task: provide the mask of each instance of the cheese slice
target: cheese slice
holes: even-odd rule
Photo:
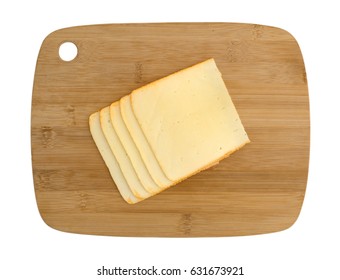
[[[151,194],[145,190],[139,179],[125,150],[121,143],[119,138],[116,133],[112,125],[110,115],[110,107],[104,107],[100,112],[100,121],[102,130],[109,145],[113,153],[116,158],[122,172],[133,194],[138,198],[143,199],[147,198],[151,196]]]
[[[162,190],[155,182],[152,178],[144,163],[138,150],[126,127],[121,115],[119,102],[114,102],[110,107],[110,112],[111,120],[113,127],[119,138],[127,154],[130,159],[136,173],[143,186],[148,192],[153,194],[157,193]]]
[[[226,87],[213,59],[205,61],[144,86],[115,102],[110,106],[90,116],[90,125],[91,133],[100,152],[110,171],[111,175],[124,199],[129,203],[136,203],[153,195],[197,173],[214,165],[250,141],[246,133]]]
[[[105,163],[108,168],[111,175],[120,193],[124,200],[130,204],[134,204],[141,200],[134,196],[127,183],[121,171],[117,161],[110,148],[101,129],[99,112],[95,112],[89,117],[89,121],[90,131],[94,141]]]
[[[208,167],[226,157],[249,142],[248,138],[219,71],[213,59],[205,61],[139,88],[131,93],[131,105],[136,118],[159,164],[167,177],[174,182],[178,182]]]
[[[127,95],[120,99],[120,109],[123,120],[142,158],[145,165],[154,181],[158,184],[157,185],[164,189],[174,184],[174,182],[168,179],[161,168],[149,144],[146,139],[144,134],[134,114],[131,106],[130,95]]]

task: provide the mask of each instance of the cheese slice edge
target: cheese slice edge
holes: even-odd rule
[[[115,156],[123,174],[133,194],[137,197],[143,199],[150,197],[152,195],[148,192],[147,192],[141,183],[134,169],[130,160],[127,155],[125,150],[120,141],[112,125],[110,115],[110,106],[103,108],[100,112],[100,119],[101,127],[104,133],[106,139],[112,151]]]
[[[111,103],[110,109],[110,113],[111,121],[116,132],[135,170],[137,175],[141,182],[144,188],[150,193],[155,194],[162,190],[155,182],[152,178],[144,163],[138,150],[127,128],[126,127],[121,115],[120,107],[119,102]]]
[[[127,183],[124,176],[121,171],[117,161],[110,148],[102,131],[100,123],[100,118],[99,111],[90,115],[89,120],[90,131],[93,139],[106,165],[109,170],[111,176],[116,185],[118,190],[123,198],[127,203],[132,204],[136,203],[140,201],[140,199],[134,196]]]
[[[167,188],[175,183],[167,178],[160,166],[143,132],[140,127],[138,122],[133,112],[131,105],[130,95],[127,95],[120,99],[120,107],[123,120],[135,144],[139,151],[145,165],[149,171],[151,176],[157,184],[163,188]]]

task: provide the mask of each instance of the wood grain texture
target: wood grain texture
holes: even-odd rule
[[[308,171],[309,153],[309,105],[306,75],[302,56],[296,40],[287,32],[281,29],[260,25],[229,23],[163,23],[159,24],[117,24],[73,27],[52,32],[44,41],[37,60],[32,101],[31,132],[32,158],[35,191],[38,207],[44,221],[53,228],[68,232],[100,235],[182,237],[247,235],[273,232],[288,229],[298,217],[304,198]],[[135,205],[129,205],[121,198],[91,137],[88,125],[89,115],[145,84],[211,57],[216,61],[246,130],[252,142],[217,165],[192,177],[162,193]],[[71,62],[63,62],[58,55],[59,46],[66,41],[74,42],[78,49],[78,56]]]

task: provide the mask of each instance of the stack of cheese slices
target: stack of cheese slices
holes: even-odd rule
[[[133,204],[152,196],[205,169],[217,163],[246,144],[249,140],[218,69],[213,58],[209,59],[144,86],[90,116],[89,121],[91,134],[100,152],[120,193],[126,202]]]

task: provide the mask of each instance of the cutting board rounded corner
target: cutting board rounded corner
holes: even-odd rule
[[[278,230],[272,232],[268,232],[269,234],[271,233],[275,233],[284,232],[290,230],[294,228],[298,225],[300,219],[302,207],[301,205],[301,209],[300,207],[299,212],[296,217],[293,218],[291,222],[287,225]]]
[[[45,36],[41,43],[38,56],[37,67],[39,64],[39,59],[44,58],[44,61],[48,59],[52,62],[67,65],[65,64],[77,63],[78,58],[81,45],[78,40],[72,37],[72,30],[80,28],[75,26],[71,27],[61,28],[51,32]],[[64,61],[60,55],[59,50],[60,46],[64,43],[68,43],[68,42],[72,43],[76,46],[77,52],[76,56],[69,61]]]
[[[44,212],[41,208],[38,202],[38,198],[36,198],[37,202],[38,214],[39,212],[40,219],[42,223],[50,229],[65,233],[72,233],[74,232],[67,231],[63,229],[57,225],[54,225],[53,220],[53,218],[52,218],[47,215],[46,216]]]

